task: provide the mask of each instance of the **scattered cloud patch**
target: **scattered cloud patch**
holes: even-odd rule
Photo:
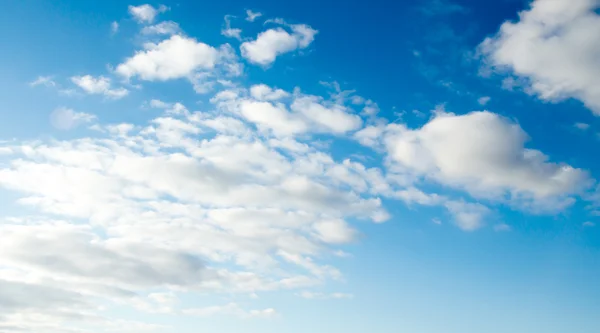
[[[596,225],[595,223],[590,221],[587,221],[582,224],[584,228],[585,227],[595,227]]]
[[[89,75],[85,75],[83,76],[75,76],[71,78],[71,81],[78,86],[84,91],[88,94],[96,94],[103,95],[109,98],[115,99],[119,99],[124,97],[128,95],[129,91],[124,88],[111,89],[111,80],[108,78],[102,76],[96,77]]]
[[[119,29],[119,23],[115,21],[111,22],[110,30],[113,35],[117,33]]]
[[[259,12],[255,12],[249,9],[247,10],[246,11],[246,20],[250,22],[254,22],[257,18],[262,16],[263,14]]]
[[[494,226],[494,231],[499,232],[507,232],[512,230],[512,229],[509,225],[502,223]]]
[[[65,107],[61,107],[56,109],[51,113],[50,118],[51,125],[60,130],[68,130],[76,127],[83,124],[92,122],[96,120],[96,116],[86,113],[81,112],[77,112],[71,109]]]
[[[488,103],[491,99],[491,97],[487,96],[483,96],[478,99],[478,103],[482,106],[484,106],[488,104]]]
[[[28,84],[32,87],[40,86],[41,85],[47,87],[56,87],[57,83],[55,82],[51,76],[39,76],[34,80]]]
[[[258,34],[255,40],[244,42],[240,47],[242,56],[252,63],[263,66],[268,66],[274,62],[277,56],[300,49],[306,48],[314,41],[315,35],[319,32],[306,25],[300,23],[295,25],[289,25],[291,33],[280,27],[267,30]]]
[[[576,122],[573,126],[577,129],[583,131],[587,131],[589,129],[590,125],[586,123]]]
[[[307,291],[305,291],[298,294],[297,295],[302,298],[309,299],[325,300],[330,299],[353,299],[355,295],[344,293],[331,293],[329,294],[313,292]]]
[[[221,31],[221,34],[226,37],[230,38],[234,38],[240,40],[241,40],[241,34],[242,30],[238,28],[232,28],[231,24],[231,20],[232,16],[227,14],[224,18],[224,26]]]
[[[152,23],[155,19],[158,14],[165,12],[169,10],[169,8],[161,4],[157,9],[148,4],[142,4],[144,5],[134,6],[130,5],[128,8],[129,12],[134,18],[138,23]]]
[[[178,23],[171,21],[165,21],[154,25],[142,27],[141,33],[145,35],[171,35],[180,34],[181,30]]]

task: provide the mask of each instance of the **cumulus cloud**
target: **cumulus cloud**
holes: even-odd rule
[[[578,99],[597,115],[600,115],[600,66],[598,60],[600,56],[600,16],[597,11],[598,4],[596,0],[561,1],[557,0],[537,0],[532,2],[531,7],[520,13],[518,22],[504,22],[497,34],[484,40],[479,48],[489,65],[499,70],[507,70],[520,78],[527,91],[546,101],[558,101],[568,98]]]
[[[142,23],[152,23],[155,19],[158,14],[165,12],[169,10],[169,8],[161,4],[158,9],[148,4],[142,4],[144,5],[134,6],[130,5],[128,8],[130,15],[132,15],[137,22]]]
[[[252,63],[264,66],[271,65],[279,55],[308,47],[313,42],[315,35],[319,32],[307,25],[301,24],[289,25],[291,33],[280,27],[278,28],[270,29],[260,33],[255,40],[244,42],[240,47],[242,56],[247,59]]]
[[[249,9],[247,10],[246,11],[246,20],[250,22],[254,22],[257,18],[262,16],[262,13],[258,12],[255,12]]]
[[[263,84],[251,86],[249,92],[250,98],[239,95],[230,91],[223,91],[212,101],[225,111],[237,114],[256,125],[263,130],[272,132],[275,136],[294,136],[310,132],[339,134],[340,135],[359,129],[362,125],[362,119],[357,115],[352,114],[349,108],[334,101],[326,100],[318,96],[302,94],[296,90],[293,95],[281,89],[275,89]]]
[[[190,76],[195,71],[199,69],[213,69],[219,58],[219,51],[209,45],[199,42],[194,39],[178,35],[174,35],[158,44],[150,43],[145,44],[145,50],[139,51],[132,57],[128,58],[125,62],[117,66],[116,72],[124,77],[129,78],[136,76],[143,80],[153,81],[156,80],[162,81]]]
[[[181,30],[178,23],[171,21],[160,22],[160,23],[142,28],[141,33],[145,35],[171,35],[180,34]]]
[[[449,186],[464,189],[475,197],[494,198],[506,198],[518,202],[522,200],[532,207],[559,208],[572,202],[568,195],[576,193],[590,183],[586,172],[565,164],[552,163],[542,152],[524,147],[529,138],[519,125],[490,112],[474,112],[464,115],[457,115],[450,113],[439,113],[423,127],[411,130],[403,125],[389,125],[384,139],[386,148],[391,158],[402,167],[416,174]],[[363,141],[370,137],[363,133],[360,137]]]
[[[103,95],[109,98],[115,99],[119,99],[125,97],[130,92],[124,88],[111,89],[111,80],[108,78],[102,76],[96,77],[89,75],[85,75],[83,76],[75,76],[71,78],[71,81],[78,86],[88,94],[98,94]]]
[[[96,116],[94,115],[82,112],[77,112],[72,109],[64,107],[60,107],[51,112],[50,119],[51,125],[60,130],[68,130],[76,127],[82,124],[88,123],[96,120]]]

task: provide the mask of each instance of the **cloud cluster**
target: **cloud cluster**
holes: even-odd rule
[[[488,38],[478,47],[490,65],[501,70],[508,70],[518,77],[523,78],[526,90],[544,100],[551,101],[558,101],[568,98],[574,98],[581,101],[596,114],[600,115],[600,51],[600,16],[597,11],[599,4],[597,0],[577,0],[571,1],[549,0],[536,0],[531,4],[531,8],[520,13],[518,22],[505,22],[495,36]]]

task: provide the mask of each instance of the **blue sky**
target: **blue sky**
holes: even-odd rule
[[[600,135],[600,3],[596,0],[475,1],[417,0],[394,3],[353,1],[342,3],[262,1],[103,2],[8,0],[0,14],[4,46],[0,92],[0,332],[216,332],[220,333],[387,332],[427,333],[502,332],[597,332],[600,305],[600,220],[600,160],[596,153]]]

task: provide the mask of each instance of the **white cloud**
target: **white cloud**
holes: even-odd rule
[[[313,95],[305,95],[296,90],[293,95],[280,89],[275,89],[263,84],[251,86],[249,91],[243,90],[245,96],[249,94],[252,98],[244,97],[237,92],[229,91],[223,91],[214,97],[211,101],[224,111],[234,113],[255,124],[264,132],[271,132],[278,137],[299,135],[310,132],[315,133],[330,133],[342,135],[362,127],[362,120],[358,115],[350,114],[351,110],[343,105],[335,103]]]
[[[568,195],[576,193],[590,183],[587,173],[568,165],[549,162],[548,157],[538,150],[524,148],[528,138],[525,132],[517,125],[491,112],[473,112],[465,115],[457,115],[449,113],[439,113],[420,129],[409,129],[402,125],[389,125],[384,141],[391,158],[401,166],[416,174],[449,186],[464,189],[474,196],[492,199],[505,198],[527,206],[532,209],[553,208],[562,208],[573,201]]]
[[[246,11],[246,20],[250,22],[254,22],[257,18],[262,16],[262,13],[258,12],[255,12],[249,9],[247,10]]]
[[[134,19],[140,23],[152,23],[157,15],[161,13],[165,12],[169,10],[169,8],[161,4],[158,9],[148,4],[144,4],[139,6],[128,6],[129,13],[134,17]]]
[[[512,230],[512,228],[508,225],[504,223],[502,223],[494,226],[494,231],[499,232],[507,232]]]
[[[171,35],[180,34],[181,30],[178,23],[171,21],[165,21],[154,25],[142,27],[141,33],[145,35]]]
[[[236,303],[230,303],[223,306],[212,306],[201,308],[196,308],[184,309],[182,313],[189,315],[204,317],[219,315],[232,316],[243,318],[269,318],[277,315],[276,309],[269,308],[261,310],[252,310],[248,311],[243,309]]]
[[[333,293],[329,294],[313,292],[307,291],[306,291],[299,293],[298,296],[307,299],[318,299],[322,300],[331,299],[353,299],[355,295],[344,293]]]
[[[41,85],[48,87],[56,87],[57,85],[55,81],[54,82],[51,76],[39,76],[33,81],[28,84],[32,87],[33,87]]]
[[[71,77],[71,81],[82,89],[89,94],[100,94],[113,99],[119,99],[125,97],[129,92],[126,88],[111,89],[111,80],[108,78],[102,76],[96,77],[89,75],[85,75],[83,76],[77,76]]]
[[[119,23],[115,21],[114,20],[111,24],[110,31],[111,29],[111,34],[116,34],[118,32],[119,28]]]
[[[95,328],[96,322],[84,315],[73,323],[66,310],[98,317],[99,305],[117,304],[152,313],[197,315],[226,314],[241,318],[274,316],[274,309],[246,310],[239,306],[182,308],[173,293],[200,292],[204,293],[251,294],[285,289],[302,290],[343,278],[342,272],[327,263],[336,246],[355,240],[357,233],[348,221],[362,218],[378,222],[388,216],[371,187],[377,186],[371,171],[357,162],[338,163],[322,148],[290,138],[275,138],[258,133],[236,113],[208,112],[191,112],[181,104],[155,100],[148,101],[149,106],[165,110],[146,125],[121,124],[96,126],[99,130],[94,136],[62,141],[14,142],[10,143],[10,163],[0,165],[0,187],[20,196],[16,203],[61,220],[21,218],[0,222],[0,282],[7,277],[38,286],[29,289],[40,293],[40,297],[22,297],[23,304],[41,304],[35,316],[45,315],[56,328],[68,327],[80,320]],[[236,93],[224,90],[216,101],[268,103],[250,99],[250,88]],[[72,127],[74,123],[91,119],[65,108],[60,112],[69,116],[60,127]],[[0,311],[0,321],[16,323],[13,317],[25,312],[14,307]],[[41,288],[59,288],[52,298],[56,303],[44,303]],[[274,89],[262,89],[257,95],[263,97],[280,94]],[[102,323],[119,321],[111,317]]]
[[[491,97],[487,96],[483,96],[478,99],[478,103],[483,106],[487,105],[488,103],[491,99]]]
[[[222,35],[230,38],[234,38],[240,40],[241,40],[241,34],[242,30],[238,28],[232,28],[231,25],[231,20],[232,16],[228,15],[227,14],[224,18],[224,26],[221,32]]]
[[[348,225],[345,221],[340,219],[334,220],[326,220],[315,223],[314,228],[317,233],[319,238],[323,241],[327,243],[336,244],[342,244],[352,242],[356,237],[357,232]]]
[[[596,11],[599,3],[595,0],[579,0],[569,1],[547,0],[536,0],[531,4],[531,8],[520,13],[518,22],[505,22],[495,36],[488,38],[478,47],[490,65],[501,70],[509,70],[518,77],[525,79],[526,90],[546,101],[558,101],[568,98],[574,98],[581,101],[596,114],[600,116],[600,67],[597,60],[600,56],[600,16]]]
[[[51,113],[50,118],[51,125],[60,130],[68,130],[76,127],[82,124],[91,122],[96,120],[96,116],[86,113],[81,112],[77,112],[72,109],[61,107],[56,109]]]
[[[270,29],[260,33],[255,40],[242,43],[240,48],[243,57],[247,59],[251,62],[263,66],[267,66],[274,62],[277,56],[299,49],[303,49],[309,46],[318,32],[307,25],[299,24],[289,26],[292,31],[292,34],[282,28],[278,28]]]
[[[281,89],[274,89],[264,84],[259,84],[257,85],[253,85],[250,89],[250,93],[252,97],[260,101],[276,101],[291,95],[285,91]]]
[[[292,110],[301,114],[314,123],[316,126],[324,128],[326,131],[334,133],[341,134],[358,129],[362,126],[362,121],[360,117],[347,112],[347,108],[339,104],[335,104],[328,107],[322,104],[319,98],[312,96],[297,96],[294,100],[290,107]]]
[[[158,80],[162,81],[186,77],[190,76],[195,71],[201,69],[213,69],[219,58],[219,51],[209,45],[199,42],[192,38],[185,37],[178,35],[174,35],[169,38],[157,44],[151,43],[146,44],[143,51],[138,51],[133,57],[129,58],[123,63],[117,66],[116,72],[125,77],[130,78],[136,76],[143,80],[147,80],[151,81]]]
[[[582,224],[584,228],[585,227],[594,227],[596,224],[593,222],[587,221]]]
[[[583,131],[585,131],[589,129],[590,125],[586,123],[576,122],[573,126],[577,129]]]
[[[465,231],[474,231],[482,227],[485,223],[484,218],[490,213],[488,208],[480,204],[474,203],[467,203],[460,201],[447,201],[444,205],[453,216],[455,224],[461,229]]]

